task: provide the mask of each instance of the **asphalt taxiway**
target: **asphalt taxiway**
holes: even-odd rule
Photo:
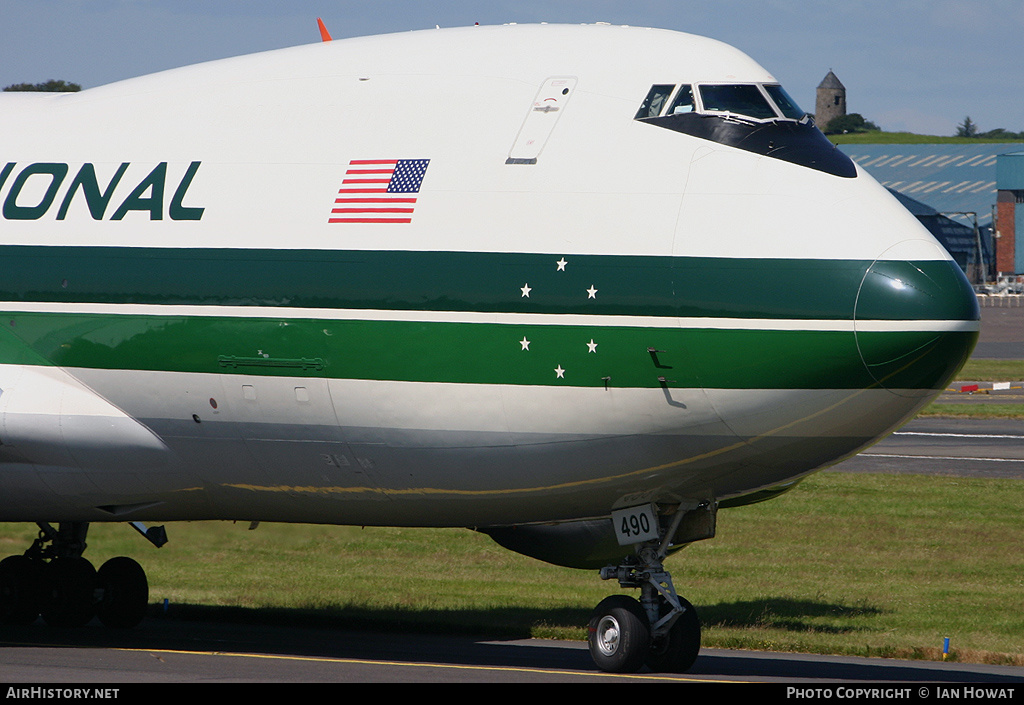
[[[128,633],[119,634],[98,626],[58,632],[38,625],[6,631],[0,644],[0,684],[80,684],[239,683],[406,682],[427,683],[590,683],[683,681],[693,683],[987,683],[1018,684],[1024,693],[1024,668],[998,666],[704,649],[690,672],[681,675],[648,673],[620,675],[597,672],[584,643],[541,640],[492,640],[455,637],[186,622],[153,619]]]
[[[982,419],[966,418],[924,417],[914,420],[871,448],[833,467],[830,471],[886,473],[906,473],[971,477],[1024,479],[1024,420],[1007,418]]]
[[[978,343],[973,353],[974,358],[984,359],[1024,360],[1024,297],[991,297],[987,300],[981,296],[981,329]]]

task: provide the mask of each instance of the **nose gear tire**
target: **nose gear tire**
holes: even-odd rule
[[[650,628],[646,614],[638,601],[625,595],[613,595],[603,600],[596,608],[589,623],[588,640],[589,649],[594,662],[602,671],[618,673],[636,672],[644,663],[648,655],[651,642]]]

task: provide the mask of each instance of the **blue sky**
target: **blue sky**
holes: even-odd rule
[[[967,114],[983,131],[999,127],[1024,132],[1024,3],[1020,0],[638,0],[471,1],[467,0],[317,0],[0,0],[0,86],[58,78],[90,86],[206,60],[319,41],[315,18],[322,16],[334,38],[441,27],[512,22],[605,22],[672,29],[714,37],[740,48],[772,72],[805,109],[814,111],[814,89],[831,68],[848,88],[849,109],[889,130],[907,130],[936,135],[952,134]]]

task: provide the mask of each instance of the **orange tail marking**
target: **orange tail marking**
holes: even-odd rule
[[[324,24],[321,18],[317,18],[317,21],[322,41],[325,42],[332,41],[332,38]]]

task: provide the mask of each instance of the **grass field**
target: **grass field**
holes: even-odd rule
[[[933,403],[920,412],[919,416],[928,417],[973,418],[977,419],[992,418],[1024,418],[1024,403],[1008,403],[1004,404],[996,403],[974,404],[940,403]]]
[[[920,413],[921,416],[939,416],[969,418],[1024,418],[1024,403],[1003,403],[988,401],[983,404],[972,404],[951,402],[948,398],[943,398],[931,404]],[[977,382],[1009,381],[1014,382],[1024,381],[1024,360],[971,359],[957,377],[962,380]]]
[[[763,504],[721,511],[717,538],[693,545],[667,560],[678,590],[695,604],[705,624],[704,646],[939,659],[944,636],[951,639],[954,660],[1024,665],[1024,522],[1020,522],[1024,482],[936,477],[824,473],[814,475],[788,494]],[[171,543],[156,551],[124,525],[92,525],[88,555],[96,565],[112,555],[131,554],[146,566],[151,583],[152,619],[173,618],[258,621],[406,630],[583,639],[591,610],[606,595],[621,592],[616,582],[602,582],[595,572],[559,568],[506,551],[482,535],[466,530],[371,528],[265,524],[250,532],[245,524],[201,522],[167,525]],[[0,524],[0,556],[22,551],[33,534],[29,526]],[[158,605],[166,598],[170,606],[165,616]]]
[[[902,132],[871,131],[871,132],[827,135],[829,140],[837,144],[974,144],[1017,142],[1021,140],[967,138],[963,137],[924,135]]]
[[[974,381],[1024,381],[1024,360],[978,359],[970,359],[958,375],[958,379]]]

